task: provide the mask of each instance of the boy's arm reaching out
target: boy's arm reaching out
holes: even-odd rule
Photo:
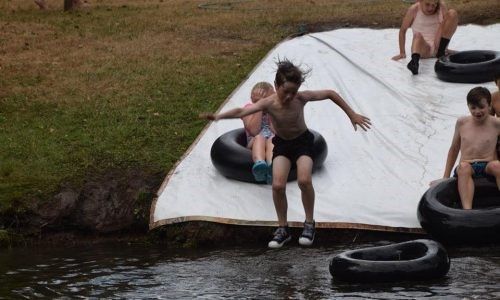
[[[444,173],[443,178],[449,178],[451,174],[452,169],[457,159],[460,150],[461,142],[459,131],[459,128],[461,120],[460,119],[456,121],[455,130],[450,148],[448,154]]]
[[[369,118],[359,114],[355,112],[339,94],[332,90],[319,90],[317,91],[305,91],[301,92],[302,98],[306,101],[316,101],[328,99],[332,100],[336,104],[344,111],[349,118],[356,132],[358,124],[365,132],[368,129],[370,129],[371,123]]]
[[[253,105],[242,108],[235,108],[220,114],[207,113],[203,113],[199,114],[199,118],[216,121],[222,119],[241,118],[259,111],[263,110],[265,106],[264,103],[268,103],[263,99]]]

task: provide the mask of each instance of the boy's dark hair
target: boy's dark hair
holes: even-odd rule
[[[491,105],[491,94],[489,90],[483,87],[476,87],[472,89],[471,89],[467,95],[467,104],[470,105],[479,105],[480,102],[483,98],[487,100],[488,105]]]
[[[303,71],[288,60],[284,59],[285,60],[279,60],[277,63],[278,68],[276,73],[275,80],[275,85],[279,86],[283,85],[286,81],[294,83],[300,86],[305,80],[305,75]]]

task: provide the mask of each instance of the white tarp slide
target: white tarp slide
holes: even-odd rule
[[[273,82],[278,58],[286,58],[312,71],[300,89],[334,89],[349,103],[354,110],[371,118],[373,125],[372,130],[365,132],[359,129],[356,133],[343,111],[329,100],[306,104],[305,116],[308,127],[321,133],[327,142],[329,151],[323,168],[312,175],[316,193],[315,218],[318,227],[341,228],[355,228],[407,232],[420,230],[416,209],[421,196],[426,190],[430,181],[441,177],[457,117],[468,113],[465,96],[474,85],[450,83],[438,80],[433,69],[435,59],[420,60],[420,75],[414,76],[406,69],[407,59],[396,62],[389,59],[398,53],[397,43],[398,29],[341,29],[332,31],[311,34],[285,41],[274,48],[224,104],[220,111],[242,106],[249,101],[250,90],[255,83],[261,81]],[[276,225],[276,216],[270,186],[245,183],[225,178],[212,166],[209,152],[214,141],[225,132],[242,127],[242,120],[223,120],[209,124],[164,182],[153,205],[150,227],[192,220],[201,220],[244,225]],[[500,23],[485,27],[470,25],[459,27],[449,47],[455,50],[500,50]],[[288,206],[288,218],[292,226],[300,225],[305,219],[298,186],[294,181],[287,184]],[[492,82],[481,84],[492,91],[497,89]],[[412,41],[408,32],[407,45]]]

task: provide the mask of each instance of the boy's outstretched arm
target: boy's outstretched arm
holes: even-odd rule
[[[199,118],[216,121],[222,119],[241,118],[245,116],[249,115],[262,110],[263,108],[262,104],[259,102],[263,101],[259,101],[258,103],[254,104],[254,105],[243,108],[235,108],[220,114],[207,113],[203,113],[199,114]]]
[[[461,144],[459,131],[459,127],[460,119],[456,122],[455,129],[455,130],[450,148],[448,152],[446,164],[444,173],[443,178],[449,178],[451,174],[451,172],[456,161],[459,153]]]
[[[357,131],[357,124],[365,131],[370,128],[371,122],[369,118],[365,116],[359,114],[355,112],[339,94],[332,90],[320,90],[318,91],[305,91],[301,93],[306,101],[315,101],[329,99],[339,106],[348,116],[353,126],[355,131]]]

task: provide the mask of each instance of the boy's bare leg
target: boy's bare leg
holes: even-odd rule
[[[299,187],[301,190],[301,195],[306,217],[305,222],[312,223],[314,219],[314,211],[315,193],[314,188],[312,184],[312,174],[313,160],[308,156],[302,155],[297,161],[297,179]]]
[[[274,158],[272,166],[273,170],[273,180],[272,184],[273,200],[278,219],[278,226],[287,226],[287,207],[286,186],[288,175],[291,167],[291,163],[285,156],[279,156]]]
[[[500,190],[500,161],[498,160],[494,161],[492,161],[487,164],[485,171],[486,173],[491,175],[495,177],[496,179],[496,183],[499,190]]]
[[[266,156],[265,151],[266,143],[266,139],[261,135],[259,134],[253,138],[252,153],[252,158],[254,162],[261,160],[265,160]]]
[[[465,162],[461,162],[457,170],[458,184],[458,190],[463,209],[472,209],[472,205],[474,192],[474,183],[472,177],[474,171],[473,170],[469,163]]]

